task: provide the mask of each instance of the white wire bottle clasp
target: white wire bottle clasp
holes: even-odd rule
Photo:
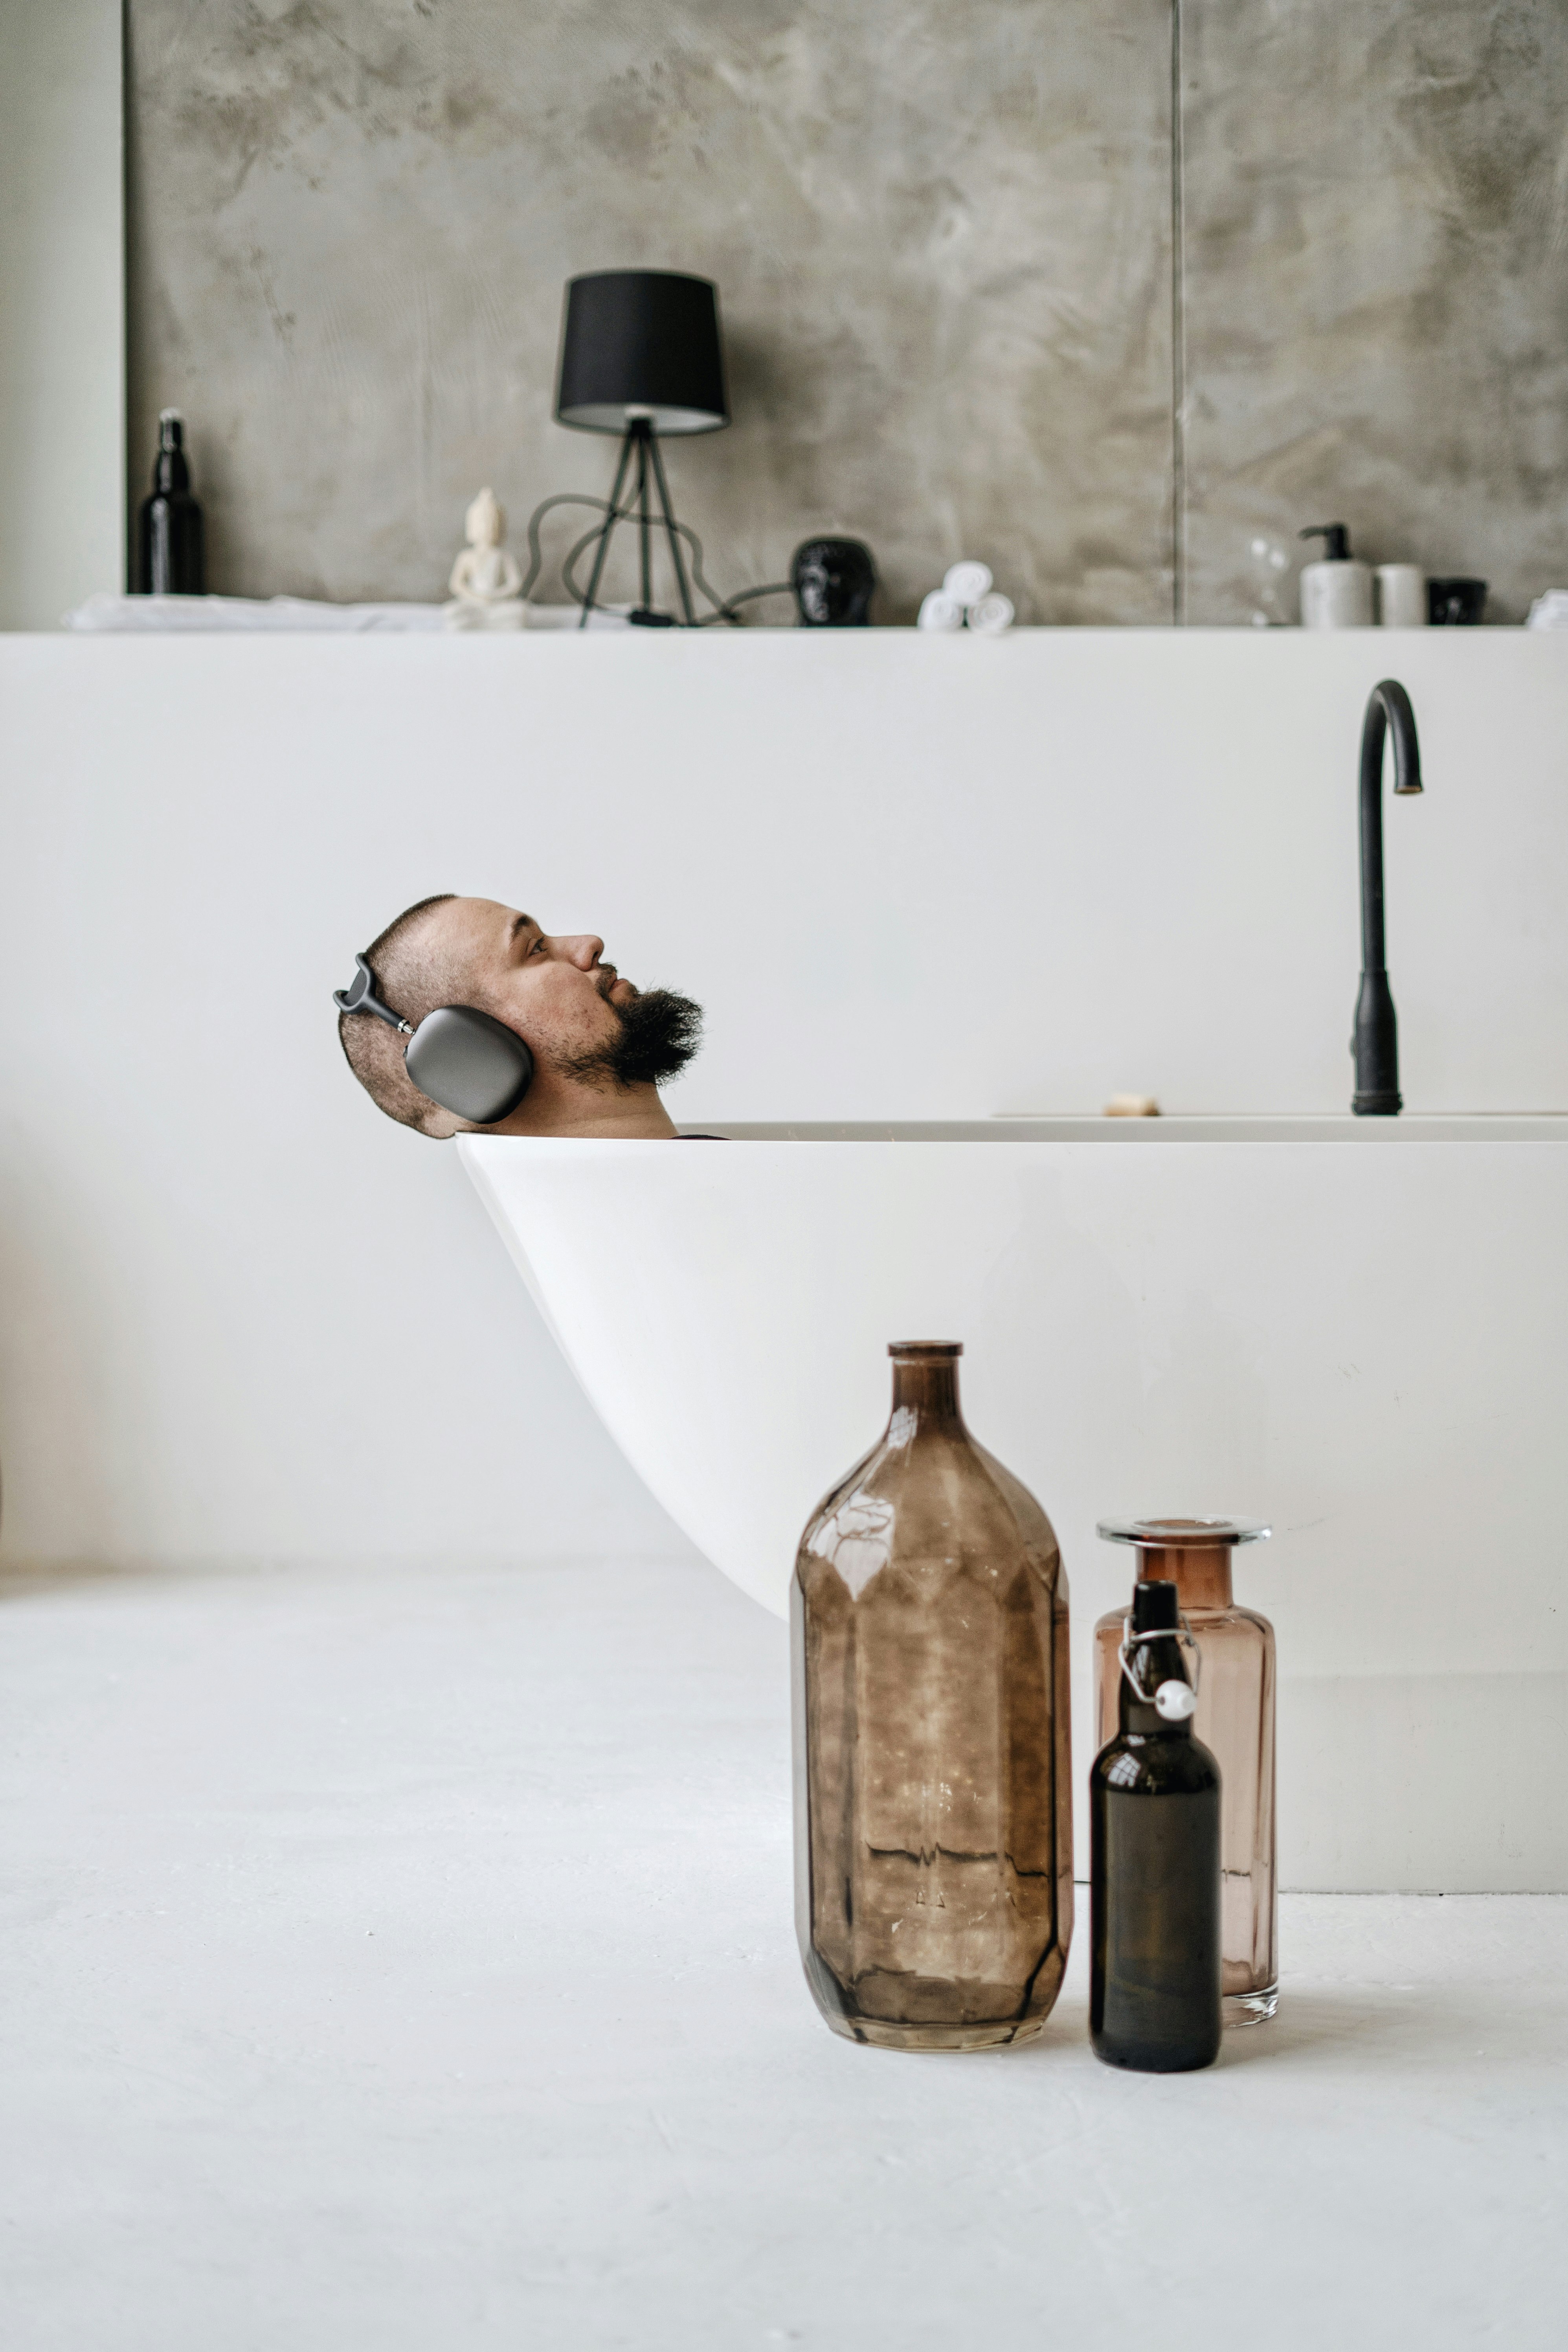
[[[1132,1676],[1129,1662],[1129,1652],[1155,1641],[1174,1639],[1192,1652],[1192,1679],[1190,1684],[1174,1676],[1160,1682],[1153,1696],[1154,1705],[1163,1720],[1176,1722],[1187,1720],[1195,1711],[1201,1672],[1201,1651],[1183,1614],[1178,1616],[1178,1627],[1152,1629],[1134,1633],[1130,1615],[1124,1620],[1124,1635],[1118,1650],[1119,1669],[1140,1702],[1147,1703],[1149,1696]]]

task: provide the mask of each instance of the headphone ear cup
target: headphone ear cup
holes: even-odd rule
[[[447,1006],[433,1011],[418,1026],[406,1049],[406,1066],[410,1077],[422,1093],[453,1114],[481,1127],[495,1124],[510,1115],[526,1095],[533,1076],[534,1059],[525,1041],[499,1021],[473,1007]]]

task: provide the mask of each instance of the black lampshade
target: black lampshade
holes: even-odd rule
[[[660,436],[703,433],[728,425],[716,287],[708,280],[672,272],[627,270],[591,274],[570,281],[566,290],[556,412],[560,423],[582,429],[622,435],[635,416],[646,417]]]

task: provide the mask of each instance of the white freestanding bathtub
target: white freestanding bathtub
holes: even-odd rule
[[[1406,1118],[995,1120],[967,1125],[721,1128],[728,1142],[682,1144],[465,1138],[458,1147],[540,1311],[613,1436],[662,1504],[712,1562],[770,1610],[785,1611],[797,1536],[817,1497],[876,1439],[886,1415],[890,1339],[961,1339],[965,1410],[977,1435],[1035,1490],[1054,1520],[1072,1585],[1082,1758],[1090,1624],[1125,1595],[1128,1564],[1093,1538],[1103,1515],[1232,1512],[1269,1519],[1276,1539],[1239,1564],[1238,1592],[1273,1617],[1280,1634],[1281,1865],[1286,1885],[1445,1888],[1568,1888],[1568,1822],[1556,1789],[1568,1676],[1559,1475],[1568,1400],[1568,1118]]]

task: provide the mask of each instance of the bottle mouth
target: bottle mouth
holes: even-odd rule
[[[1187,1517],[1173,1516],[1155,1518],[1103,1520],[1098,1523],[1097,1532],[1103,1540],[1167,1549],[1192,1549],[1243,1544],[1269,1538],[1271,1528],[1265,1523],[1233,1517]]]
[[[924,1340],[907,1340],[888,1343],[887,1352],[894,1360],[953,1360],[962,1355],[964,1349],[962,1342]]]

